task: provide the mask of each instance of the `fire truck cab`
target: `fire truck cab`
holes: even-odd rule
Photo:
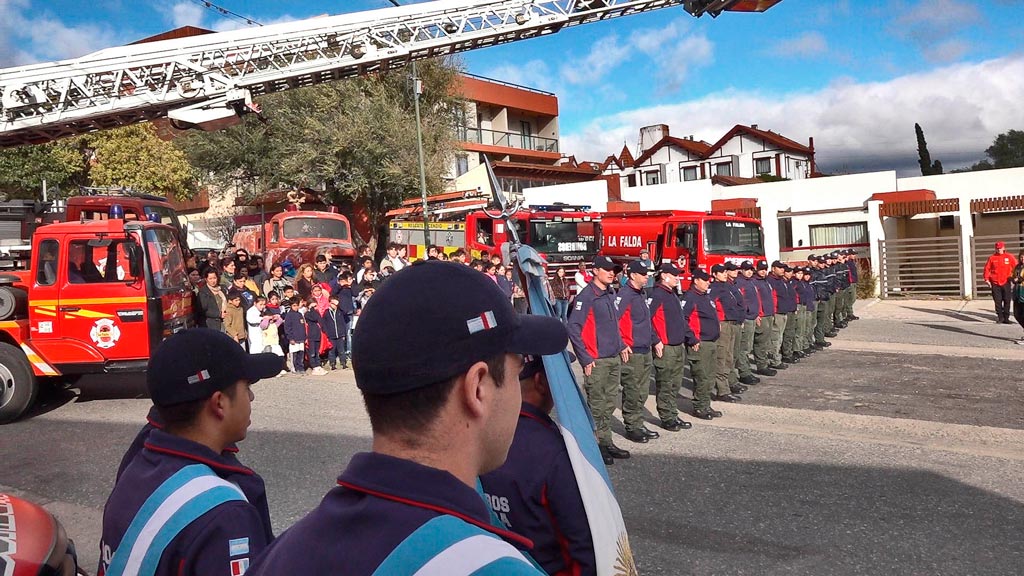
[[[342,261],[350,261],[356,256],[352,238],[351,225],[346,217],[337,212],[308,210],[299,210],[292,206],[287,210],[274,215],[267,224],[244,226],[235,232],[232,244],[253,254],[263,254],[267,272],[275,265],[289,261],[294,268],[303,263],[313,263],[316,257],[322,254],[336,264]]]
[[[176,211],[166,198],[125,189],[112,188],[81,187],[79,195],[69,197],[65,204],[64,221],[83,221],[108,219],[111,207],[116,204],[122,207],[124,220],[157,221],[175,228],[181,248],[188,249],[186,230]]]
[[[558,267],[574,267],[580,262],[590,262],[597,253],[601,240],[601,214],[589,211],[587,206],[558,205],[536,206],[514,212],[510,220],[522,243],[531,246],[547,259],[550,274]],[[425,257],[425,244],[437,245],[449,253],[461,247],[473,258],[479,258],[482,253],[500,254],[502,246],[512,239],[505,220],[493,219],[482,209],[456,216],[457,220],[429,221],[430,241],[424,243],[423,220],[395,219],[389,224],[391,241],[409,247],[409,256]],[[444,213],[442,208],[431,214],[438,218]]]
[[[688,289],[692,278],[692,272],[698,267],[707,271],[714,265],[731,261],[739,264],[746,260],[757,262],[765,259],[763,231],[759,220],[724,212],[666,211],[614,212],[604,214],[603,224],[604,233],[601,253],[623,263],[639,257],[640,250],[647,249],[655,262],[676,262],[679,257],[683,257],[682,289]]]
[[[41,380],[95,373],[144,372],[151,352],[168,335],[192,326],[192,295],[176,228],[152,221],[132,221],[114,217],[104,220],[59,223],[38,227],[33,236],[30,269],[0,274],[0,423],[14,420],[33,404]],[[120,217],[119,206],[111,212]]]

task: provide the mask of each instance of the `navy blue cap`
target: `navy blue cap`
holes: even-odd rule
[[[272,353],[249,354],[234,340],[223,332],[205,328],[196,328],[183,331],[173,335],[160,344],[150,359],[147,370],[147,387],[153,403],[159,406],[166,406],[204,399],[243,380],[254,383],[261,379],[275,376],[284,369],[284,358]]]
[[[754,270],[754,266],[752,262],[748,260],[741,263],[739,267],[740,270]]]
[[[633,273],[645,275],[649,274],[649,270],[645,264],[638,260],[629,263],[627,267],[628,273],[633,274]]]
[[[726,261],[724,265],[726,271],[732,271],[739,270],[739,266],[737,266],[734,262],[730,261]]]
[[[711,280],[709,274],[703,270],[698,268],[694,270],[693,275],[693,279],[698,279],[707,281]]]
[[[756,270],[767,270],[768,266],[767,261],[763,260],[762,261],[758,261],[756,265]]]
[[[612,259],[606,256],[600,255],[595,257],[592,264],[594,268],[598,268],[613,271],[617,273],[621,271],[622,267],[614,262]]]
[[[659,269],[659,273],[665,273],[675,275],[677,276],[682,273],[680,269],[670,262],[665,262],[660,265]]]
[[[714,274],[724,272],[727,270],[726,266],[723,264],[716,264],[711,267],[711,273]]]
[[[781,262],[781,261],[777,260],[772,262],[771,267],[774,268],[784,268],[785,265]]]
[[[795,269],[789,265],[785,263],[782,266],[783,271],[786,272],[791,272]]]
[[[352,358],[357,386],[365,393],[385,395],[399,393],[442,382],[458,375],[477,362],[488,360],[504,353],[547,355],[565,350],[568,340],[566,328],[557,318],[515,313],[509,300],[491,278],[473,269],[454,262],[436,261],[420,261],[393,274],[375,293],[361,313],[353,339]],[[430,306],[423,306],[423,294],[430,294]]]

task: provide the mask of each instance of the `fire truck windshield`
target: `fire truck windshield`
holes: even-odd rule
[[[596,253],[598,249],[598,224],[594,222],[542,221],[531,221],[530,226],[530,232],[528,236],[528,244],[539,252],[547,254],[583,253]]]
[[[149,267],[152,274],[154,286],[157,290],[179,290],[187,286],[188,280],[184,259],[175,233],[164,228],[150,228],[145,230],[144,236]]]
[[[705,222],[704,247],[705,253],[712,254],[764,256],[763,232],[757,223],[723,220],[710,220]]]
[[[309,217],[297,217],[286,219],[283,224],[284,239],[305,239],[312,238],[342,240],[349,240],[349,234],[346,223],[340,219]]]

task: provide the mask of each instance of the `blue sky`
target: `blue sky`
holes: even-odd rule
[[[765,14],[725,14],[718,18],[693,19],[677,7],[570,29],[552,36],[463,54],[463,63],[469,72],[553,91],[559,96],[562,150],[583,159],[600,159],[627,144],[635,149],[639,127],[664,122],[675,135],[715,141],[735,123],[757,124],[802,142],[814,136],[821,166],[835,172],[895,168],[909,175],[915,168],[914,121],[923,124],[933,156],[950,168],[978,160],[994,136],[1009,129],[1024,129],[1024,0],[911,0],[845,1],[784,0]],[[121,44],[185,24],[224,29],[243,25],[189,0],[0,0],[0,67],[72,57],[115,44]],[[386,0],[295,1],[289,0],[217,0],[216,4],[264,23],[386,7]]]

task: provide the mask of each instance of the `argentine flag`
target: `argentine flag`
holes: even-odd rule
[[[598,576],[638,576],[621,512],[595,438],[593,420],[582,392],[577,385],[568,353],[564,351],[560,354],[543,357],[544,365],[557,412],[559,425],[573,468],[588,518],[593,540]],[[547,297],[546,274],[541,256],[532,247],[521,245],[517,251],[519,265],[528,282],[527,291],[532,314],[555,316]]]

